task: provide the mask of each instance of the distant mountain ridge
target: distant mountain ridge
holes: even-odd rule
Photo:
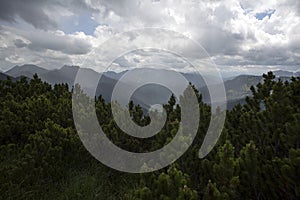
[[[9,78],[10,76],[4,73],[0,72],[0,80],[6,80],[8,76]]]
[[[35,65],[29,64],[24,64],[26,65],[18,66],[18,65],[12,68],[5,72],[5,74],[17,78],[15,77],[25,76],[29,78],[32,78],[35,73],[39,75],[39,76],[43,74],[48,72],[50,70],[45,69]]]
[[[277,71],[273,71],[274,75],[278,77],[287,77],[296,76],[294,75],[298,73],[299,75],[300,72],[293,73],[293,72],[281,70],[275,70]]]
[[[23,77],[21,76],[16,77],[16,78],[6,74],[2,72],[0,72],[0,80],[7,80],[8,78],[12,80],[14,82],[19,80]],[[30,79],[26,77],[28,81]]]
[[[32,78],[35,73],[43,80],[51,84],[63,83],[67,83],[70,87],[73,86],[77,72],[80,68],[77,66],[69,66],[65,65],[59,69],[49,70],[39,67],[39,66],[27,64],[22,66],[16,66],[4,73],[0,73],[0,79],[6,79],[6,74],[13,78],[24,76],[30,78]],[[240,75],[224,81],[225,90],[226,90],[228,109],[232,108],[236,103],[244,103],[244,97],[251,95],[250,87],[257,84],[263,80],[261,76],[247,75]],[[152,85],[153,86],[147,86],[137,90],[132,96],[132,100],[139,104],[145,108],[148,108],[155,103],[161,104],[166,103],[169,99],[171,92],[165,88]],[[96,93],[97,96],[101,95],[106,101],[110,101],[112,92],[115,85],[119,80],[127,71],[119,72],[108,71],[103,73],[97,88]],[[210,96],[204,80],[201,76],[191,73],[180,73],[199,90],[203,97],[204,102],[209,103],[210,101]],[[276,79],[289,80],[291,76],[299,76],[300,72],[293,73],[288,71],[279,70],[274,72]],[[83,68],[81,69],[93,76],[99,76],[101,74],[91,69]],[[209,77],[214,80],[216,85],[220,84],[214,76]],[[168,71],[161,70],[162,74]],[[166,75],[165,78],[171,78]]]

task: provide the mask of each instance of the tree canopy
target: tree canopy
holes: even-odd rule
[[[232,110],[228,111],[225,125],[218,143],[205,159],[198,159],[198,153],[210,121],[211,110],[209,105],[203,103],[201,94],[193,87],[198,97],[201,118],[197,135],[187,152],[171,165],[158,171],[144,174],[129,174],[111,169],[102,164],[89,154],[81,142],[75,128],[72,113],[72,90],[81,88],[71,88],[66,84],[57,84],[53,86],[43,81],[36,75],[30,80],[23,78],[15,82],[9,79],[0,81],[0,199],[132,199],[149,200],[156,199],[160,200],[227,199],[300,199],[300,78],[292,78],[289,82],[275,81],[273,73],[263,74],[264,81],[255,86],[251,86],[252,96],[247,97],[245,105],[236,105]],[[172,94],[169,101],[164,107],[168,115],[166,124],[158,134],[150,138],[140,139],[128,135],[118,128],[112,116],[110,103],[105,102],[101,96],[96,98],[96,110],[99,123],[109,139],[122,148],[134,152],[145,152],[157,150],[171,141],[178,129],[180,121],[180,108]],[[131,118],[140,126],[144,126],[150,123],[149,115],[144,113],[142,107],[129,101],[128,106]]]

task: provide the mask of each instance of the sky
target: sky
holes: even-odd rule
[[[49,69],[59,68],[65,65],[77,65],[91,68],[100,72],[103,63],[94,63],[95,49],[102,48],[105,41],[112,40],[108,43],[111,51],[115,51],[113,42],[116,35],[133,30],[154,27],[174,31],[200,44],[208,54],[210,58],[224,75],[245,74],[260,74],[272,70],[300,71],[300,0],[258,0],[254,1],[244,0],[192,0],[188,1],[172,0],[113,0],[0,0],[0,70],[5,71],[16,65],[33,64]],[[185,68],[187,64],[183,62],[168,52],[158,51],[149,52],[141,50],[137,50],[115,59],[113,70],[120,71],[142,62],[151,64],[151,62],[173,65],[175,69]],[[169,41],[170,36],[162,34],[154,38],[148,37],[132,37],[123,33],[124,45],[123,50],[134,40],[139,40],[139,43],[150,45],[154,39],[163,42]],[[171,47],[176,51],[176,44]],[[191,54],[196,53],[190,49]]]

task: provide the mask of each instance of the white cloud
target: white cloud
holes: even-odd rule
[[[92,38],[91,36],[87,36],[83,33],[68,34],[67,35],[60,31],[26,31],[4,26],[0,27],[0,38],[3,42],[3,44],[0,48],[0,64],[4,70],[11,67],[15,64],[19,64],[30,63],[40,65],[47,68],[51,68],[51,69],[60,67],[65,64],[73,64],[74,58],[80,58],[80,54],[86,55],[91,49],[91,42]]]
[[[48,66],[45,62],[56,63],[56,68],[68,62],[79,64],[86,58],[91,59],[89,50],[98,46],[103,42],[120,32],[147,27],[156,27],[170,29],[183,34],[193,39],[202,45],[212,57],[215,62],[222,68],[241,70],[241,69],[257,71],[253,66],[267,70],[269,65],[284,69],[294,69],[300,66],[299,54],[300,36],[300,4],[298,0],[277,1],[273,0],[267,1],[230,0],[222,1],[217,0],[189,1],[172,0],[156,1],[151,0],[139,1],[128,0],[118,1],[104,0],[70,1],[58,1],[43,4],[44,14],[52,19],[53,23],[59,23],[59,19],[64,16],[72,16],[83,10],[92,14],[93,20],[97,21],[99,25],[95,30],[93,36],[88,36],[83,33],[66,34],[57,30],[47,31],[10,29],[0,28],[0,37],[1,43],[0,48],[1,58],[10,58],[9,52],[14,53],[24,58],[24,62],[41,59],[42,55],[46,55],[42,62],[44,66]],[[157,54],[153,56],[152,61],[170,62],[171,61]],[[260,20],[255,17],[259,13],[269,12],[271,9],[274,13]],[[134,56],[127,56],[129,60],[134,58],[134,62],[142,58],[138,54]],[[9,59],[2,59],[0,62],[1,66],[11,63]],[[93,60],[89,60],[91,69],[96,65]],[[167,37],[162,37],[160,42],[166,42]],[[125,39],[124,50],[126,50],[126,42],[131,42]],[[177,66],[178,62],[174,59],[173,64]],[[9,30],[12,36],[5,34]],[[84,54],[76,57],[72,54]],[[137,37],[132,39],[138,40],[142,38]],[[146,43],[151,43],[150,37]],[[174,45],[174,52],[177,46]]]

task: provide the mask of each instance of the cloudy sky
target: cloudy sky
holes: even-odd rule
[[[267,0],[258,0],[254,1],[244,0],[193,0],[189,1],[169,0],[117,0],[113,1],[109,0],[0,0],[0,70],[4,71],[16,65],[33,64],[49,69],[59,68],[64,65],[81,65],[84,60],[86,67],[97,69],[92,61],[94,49],[99,47],[105,41],[122,32],[149,27],[162,28],[178,32],[202,45],[212,59],[223,73],[228,75],[248,73],[259,74],[271,69],[275,70],[279,69],[293,71],[300,71],[300,0]],[[144,51],[140,50],[118,58],[115,62],[116,69],[136,64],[148,57]],[[164,52],[154,52],[151,57],[151,62],[167,62],[179,67],[184,66],[178,58],[173,59]],[[163,36],[159,40],[166,41],[169,37]]]

